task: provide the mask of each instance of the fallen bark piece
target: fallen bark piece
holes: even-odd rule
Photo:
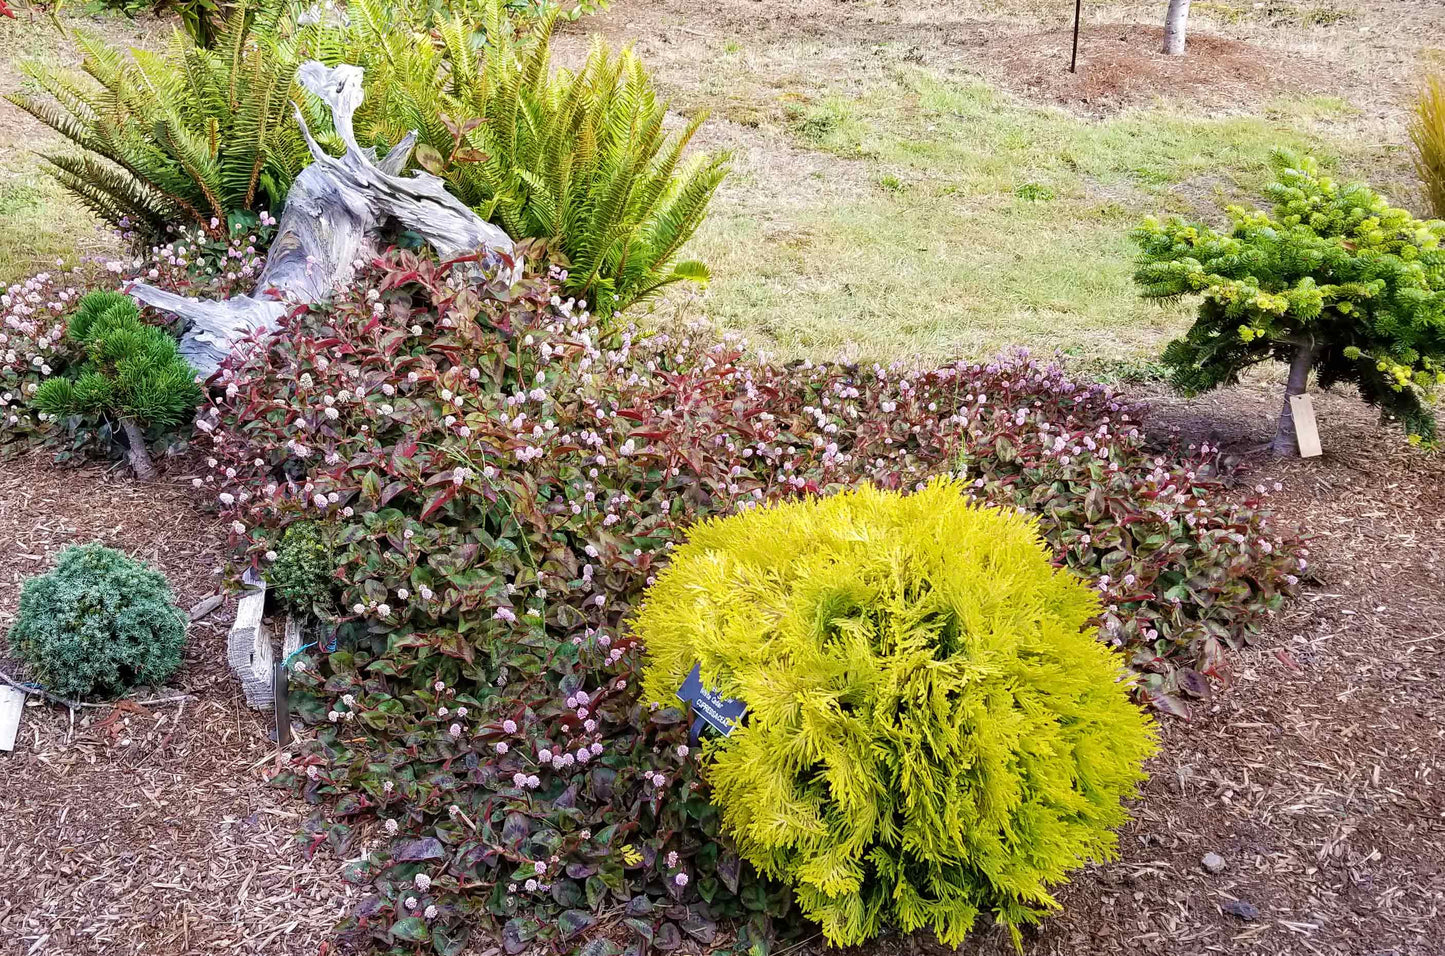
[[[363,98],[363,69],[349,64],[330,68],[311,60],[297,71],[300,84],[327,104],[346,151],[333,158],[315,141],[298,108],[296,117],[314,160],[294,181],[279,221],[278,231],[253,293],[211,302],[183,296],[138,281],[125,290],[139,302],[181,317],[189,324],[180,341],[180,352],[202,375],[209,376],[244,337],[272,330],[292,308],[322,301],[352,277],[355,262],[370,258],[378,249],[384,229],[395,223],[418,234],[445,260],[484,252],[483,277],[506,287],[516,280],[518,269],[512,259],[513,243],[504,230],[487,222],[450,193],[438,177],[420,170],[410,176],[400,176],[417,138],[414,131],[380,160],[356,143],[352,119]]]

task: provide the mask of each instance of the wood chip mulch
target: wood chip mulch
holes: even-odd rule
[[[1152,395],[1157,421],[1241,451],[1246,482],[1284,485],[1273,497],[1276,510],[1313,534],[1309,586],[1234,663],[1234,680],[1188,722],[1168,721],[1134,820],[1122,833],[1120,861],[1088,868],[1058,894],[1064,909],[1026,937],[1025,952],[1042,956],[1138,954],[1324,954],[1328,956],[1434,956],[1445,953],[1445,464],[1407,447],[1350,396],[1316,396],[1326,457],[1278,462],[1250,449],[1267,440],[1279,404],[1274,389],[1242,387],[1190,402]],[[222,660],[230,602],[193,625],[185,668],[164,694],[187,691],[194,699],[139,709],[69,711],[51,706],[28,706],[16,751],[0,760],[0,954],[56,954],[325,953],[328,930],[348,902],[337,860],[323,853],[305,863],[295,837],[307,808],[287,793],[263,786],[262,770],[276,758],[266,716],[246,710]],[[157,564],[168,573],[185,608],[217,591],[223,531],[191,500],[182,478],[144,488],[103,469],[63,469],[34,459],[0,464],[0,629],[9,621],[20,584],[66,544],[98,539]],[[998,931],[980,929],[961,951],[1002,955],[1013,950]],[[884,939],[868,949],[869,956],[928,948],[920,940]]]
[[[275,760],[269,714],[247,710],[225,664],[225,633],[234,613],[233,600],[191,625],[183,668],[167,687],[136,695],[140,699],[188,694],[192,698],[148,707],[89,708],[75,712],[29,700],[14,753],[0,755],[0,955],[83,956],[90,954],[316,954],[344,905],[348,885],[335,878],[341,861],[319,855],[308,864],[297,849],[296,835],[309,808],[286,792],[264,786],[260,772]],[[10,625],[23,579],[49,568],[53,555],[65,546],[98,540],[151,563],[166,572],[183,609],[220,590],[224,535],[213,516],[195,505],[182,479],[142,486],[112,470],[63,468],[32,458],[0,463],[0,633]],[[0,654],[0,669],[19,677],[20,666]]]
[[[1025,939],[1029,956],[1121,956],[1125,954],[1267,956],[1442,956],[1445,952],[1445,460],[1407,447],[1397,429],[1383,428],[1353,394],[1315,394],[1325,457],[1277,461],[1257,447],[1271,439],[1282,389],[1274,384],[1233,389],[1187,401],[1164,394],[1148,394],[1156,427],[1177,426],[1186,441],[1209,440],[1243,456],[1242,481],[1284,488],[1270,494],[1273,509],[1312,535],[1308,586],[1247,649],[1234,655],[1234,680],[1188,722],[1167,720],[1135,818],[1121,834],[1119,862],[1091,867],[1058,894],[1063,910]],[[1014,952],[1001,933],[986,931],[960,951],[1001,956]],[[1211,852],[1225,863],[1217,874],[1203,864]]]

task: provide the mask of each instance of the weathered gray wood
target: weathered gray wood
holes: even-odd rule
[[[190,322],[180,341],[180,352],[204,375],[212,374],[239,341],[254,332],[272,330],[293,307],[322,301],[353,275],[353,263],[375,254],[385,228],[396,223],[421,235],[444,259],[484,252],[496,280],[507,285],[516,279],[516,267],[508,258],[514,246],[505,231],[485,221],[448,192],[440,179],[424,171],[400,177],[417,137],[414,131],[380,160],[356,143],[352,119],[364,96],[362,68],[346,65],[330,68],[311,60],[298,70],[298,82],[328,105],[345,150],[339,158],[328,155],[315,140],[298,109],[296,117],[314,160],[294,181],[255,291],[216,302],[180,296],[142,282],[132,283],[126,291],[139,302],[177,315]]]
[[[281,653],[281,660],[286,661],[295,653],[301,649],[303,633],[302,620],[298,614],[289,614],[286,619],[283,630],[283,637]]]
[[[236,618],[228,635],[227,655],[229,665],[240,681],[247,704],[254,709],[266,709],[273,703],[273,676],[274,654],[270,630],[264,619],[266,588],[245,591],[238,602]]]
[[[0,751],[8,752],[13,751],[24,706],[27,695],[21,690],[8,686],[0,686]]]

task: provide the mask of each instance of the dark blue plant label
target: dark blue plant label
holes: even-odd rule
[[[725,736],[729,736],[746,713],[746,705],[740,700],[723,697],[715,691],[703,688],[700,676],[700,664],[695,664],[676,695],[679,700],[692,705],[696,718],[691,728],[692,741],[696,743],[704,723]]]

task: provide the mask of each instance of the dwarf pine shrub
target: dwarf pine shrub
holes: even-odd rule
[[[1401,423],[1413,441],[1435,441],[1434,396],[1445,375],[1445,222],[1419,220],[1363,183],[1340,184],[1324,174],[1314,159],[1281,151],[1272,160],[1277,179],[1263,191],[1273,204],[1270,212],[1230,206],[1231,229],[1227,232],[1173,218],[1162,223],[1150,217],[1133,234],[1141,249],[1135,279],[1145,297],[1156,298],[1200,297],[1197,321],[1183,336],[1170,342],[1161,358],[1178,390],[1191,395],[1236,382],[1246,368],[1269,361],[1288,362],[1290,370],[1274,445],[1277,454],[1293,454],[1297,442],[1289,397],[1304,393],[1312,370],[1323,388],[1344,382],[1356,385],[1362,398]]]
[[[114,550],[95,543],[61,551],[54,571],[28,580],[21,591],[18,614],[7,636],[10,650],[26,663],[31,678],[50,691],[69,697],[119,694],[135,684],[163,682],[179,667],[187,620],[175,604],[168,583],[161,573]]]
[[[192,415],[202,396],[193,370],[179,354],[176,342],[165,330],[142,323],[136,305],[126,296],[112,292],[93,292],[84,297],[67,328],[66,335],[88,358],[74,377],[53,377],[40,384],[34,396],[35,406],[53,416],[99,416],[116,419],[127,437],[131,465],[141,479],[155,477],[143,429],[148,426],[176,426]]]
[[[651,589],[634,628],[650,653],[643,694],[661,705],[676,705],[675,691],[695,664],[708,684],[748,705],[748,723],[711,749],[705,775],[739,851],[764,874],[793,884],[801,907],[836,945],[858,944],[892,923],[907,932],[930,927],[949,946],[960,943],[980,913],[990,913],[1019,939],[1018,927],[1058,907],[1048,889],[1085,861],[1110,858],[1144,759],[1153,748],[1150,722],[1129,699],[1120,657],[1097,641],[1089,621],[1101,610],[1094,594],[1070,575],[1052,568],[1033,521],[1019,513],[974,505],[956,480],[939,479],[908,497],[866,486],[825,499],[786,503],[700,523]]]

